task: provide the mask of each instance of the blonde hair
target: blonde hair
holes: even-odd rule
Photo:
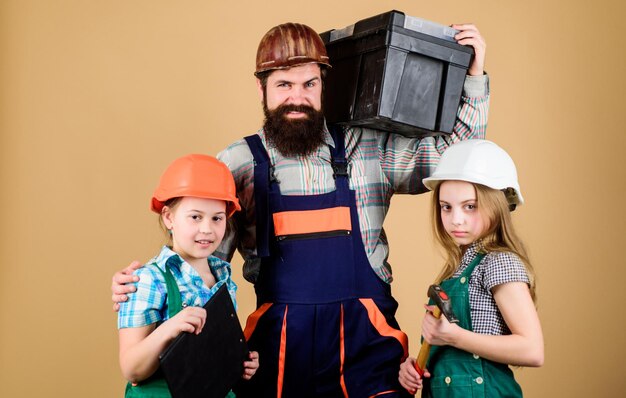
[[[531,296],[535,302],[535,273],[526,251],[513,226],[509,206],[504,193],[480,184],[472,183],[476,193],[478,211],[483,218],[487,229],[479,240],[479,247],[485,252],[510,252],[518,256],[525,266],[530,282],[530,290]],[[444,266],[435,283],[440,283],[444,280],[452,277],[461,261],[463,254],[462,250],[444,228],[441,218],[441,209],[439,198],[441,183],[434,190],[432,198],[431,214],[434,238],[445,251],[446,257]]]

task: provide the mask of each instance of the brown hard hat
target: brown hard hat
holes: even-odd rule
[[[329,67],[330,66],[325,46],[319,35],[311,28],[305,25],[296,23],[286,23],[277,26],[269,30],[261,40],[257,51],[255,75],[269,70],[280,69],[284,69],[304,64],[315,63]]]

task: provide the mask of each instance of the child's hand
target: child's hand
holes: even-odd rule
[[[431,314],[435,307],[425,305],[426,310],[428,311],[425,316],[422,323],[422,335],[425,341],[434,346],[454,345],[456,333],[460,327],[455,324],[451,324],[443,315],[438,319]]]
[[[201,307],[195,307],[192,306],[183,308],[178,314],[163,323],[159,328],[165,328],[169,335],[172,339],[178,336],[182,332],[195,333],[196,335],[200,333],[206,321],[206,310]]]
[[[406,389],[409,393],[414,394],[423,387],[423,380],[420,376],[415,367],[415,358],[408,357],[401,365],[398,379],[402,387]],[[426,370],[424,372],[424,377],[430,377],[430,373]]]
[[[248,356],[250,360],[244,362],[244,372],[242,378],[246,380],[250,380],[257,370],[259,366],[259,357],[258,352],[254,351],[250,351]]]

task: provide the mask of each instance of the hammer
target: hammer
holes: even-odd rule
[[[459,321],[452,309],[450,300],[447,294],[439,285],[433,284],[428,288],[428,296],[436,306],[433,311],[433,316],[438,319],[439,319],[442,313],[447,318],[450,323],[458,323]],[[415,367],[420,376],[423,376],[426,363],[428,359],[431,345],[424,341],[419,352]]]

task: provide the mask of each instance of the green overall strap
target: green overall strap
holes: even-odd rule
[[[479,265],[483,258],[485,257],[486,253],[479,251],[478,251],[474,259],[462,273],[460,276],[461,277],[469,278],[471,275],[476,266]]]
[[[178,287],[177,283],[174,277],[171,272],[169,265],[166,262],[165,267],[165,271],[160,270],[164,277],[166,283],[167,295],[168,314],[170,318],[174,317],[178,312],[182,310],[182,303],[180,291]]]
[[[125,392],[125,398],[172,398],[168,386],[163,376],[158,372],[147,379],[135,386],[128,382]],[[165,264],[165,271],[163,271],[157,266],[163,275],[165,280],[167,292],[166,300],[167,300],[169,318],[174,317],[182,308],[182,301],[179,288],[174,277],[171,272],[169,265]],[[152,264],[156,266],[157,263]]]

